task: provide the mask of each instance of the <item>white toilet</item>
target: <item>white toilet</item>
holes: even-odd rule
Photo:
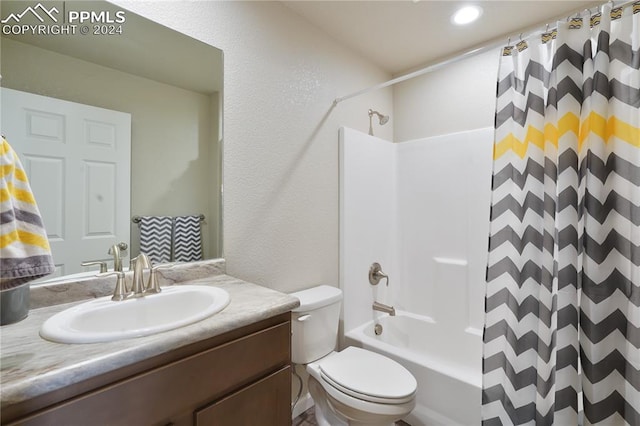
[[[417,383],[411,373],[398,363],[382,355],[356,347],[349,347],[339,352],[335,351],[337,341],[342,291],[334,287],[324,285],[290,294],[300,300],[300,306],[293,310],[292,325],[292,362],[296,364],[306,364],[309,377],[309,391],[315,403],[315,415],[319,426],[367,425],[389,426],[409,414],[414,408]]]

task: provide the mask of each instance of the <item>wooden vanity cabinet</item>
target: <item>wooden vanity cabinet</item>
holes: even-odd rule
[[[162,355],[87,381],[22,404],[2,413],[2,425],[101,426],[105,425],[141,426],[145,425],[202,426],[274,426],[291,425],[290,313],[286,313]],[[78,393],[67,399],[69,393]]]

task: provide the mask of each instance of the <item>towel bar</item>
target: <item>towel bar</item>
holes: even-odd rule
[[[133,223],[139,223],[141,220],[141,216],[136,216],[138,215],[134,216],[133,215],[132,219],[131,219]],[[201,214],[199,215],[200,221],[204,221],[205,219],[205,215],[203,214]]]

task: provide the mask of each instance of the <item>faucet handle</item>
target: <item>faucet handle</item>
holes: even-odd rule
[[[81,263],[81,266],[85,266],[100,265],[100,272],[98,273],[106,273],[107,271],[107,263],[103,261],[94,260],[90,261],[85,261]]]
[[[127,289],[125,278],[125,273],[121,271],[115,271],[102,274],[98,274],[98,276],[107,276],[116,275],[117,277],[116,284],[113,295],[111,300],[116,301],[120,301],[124,300],[128,297],[130,293]]]
[[[377,285],[381,279],[386,279],[386,285],[389,286],[389,276],[382,272],[381,265],[375,261],[371,266],[369,272],[369,281],[371,285]]]
[[[160,269],[169,269],[173,268],[176,264],[170,263],[171,264],[166,264],[155,266],[150,269],[150,274],[148,282],[144,293],[161,293],[161,288],[157,280],[157,276],[156,272]]]

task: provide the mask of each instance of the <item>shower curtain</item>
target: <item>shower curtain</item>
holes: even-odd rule
[[[640,1],[619,9],[604,4],[600,14],[559,22],[557,30],[504,49],[500,65],[497,92],[491,218],[485,304],[482,410],[483,424],[578,425],[579,406],[584,405],[584,424],[640,425]]]

